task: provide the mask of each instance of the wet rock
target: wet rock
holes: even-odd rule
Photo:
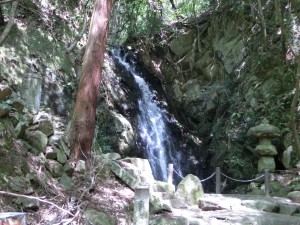
[[[183,201],[189,205],[197,205],[200,199],[204,194],[203,188],[201,182],[198,177],[197,177],[193,175],[189,174],[180,182],[178,186],[175,195],[176,193],[176,196],[183,200]]]
[[[47,169],[51,174],[54,178],[57,178],[61,176],[63,171],[63,166],[58,162],[54,160],[47,160],[46,163],[46,167]]]
[[[32,131],[28,129],[27,129],[25,133],[25,137],[28,143],[34,147],[34,148],[40,152],[44,152],[48,142],[48,139],[46,135],[40,131]]]
[[[87,209],[83,214],[84,218],[86,219],[86,223],[84,224],[91,225],[115,225],[116,223],[115,219],[110,217],[110,216],[103,212],[97,212],[96,210],[92,209]]]

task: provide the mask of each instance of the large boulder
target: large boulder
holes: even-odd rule
[[[128,170],[131,171],[132,174],[136,176],[137,179],[143,182],[149,183],[153,183],[154,182],[154,178],[152,172],[148,159],[136,158],[125,158],[119,161],[122,163],[129,163],[136,167],[133,167],[128,164],[127,165]],[[129,168],[130,167],[132,168]]]
[[[133,146],[135,146],[135,137],[133,129],[130,122],[122,115],[120,114],[114,113],[113,116],[115,127],[115,131],[117,134],[119,138],[118,137],[118,142],[117,144],[119,153],[124,156],[125,155],[130,151]]]
[[[298,212],[299,212],[299,210],[300,206],[294,206],[296,205],[285,203],[287,204],[280,204],[280,209],[279,213],[282,214],[288,215],[292,215]]]
[[[34,148],[40,152],[44,152],[48,142],[48,138],[45,134],[40,131],[33,131],[29,129],[27,129],[25,133],[25,137],[29,144],[33,146]]]
[[[114,174],[118,177],[133,190],[135,189],[135,186],[140,184],[140,182],[132,173],[128,172],[126,168],[124,168],[124,163],[122,167],[118,162],[111,161],[111,169]],[[133,164],[132,166],[134,167]]]
[[[63,168],[62,164],[61,164],[58,162],[54,160],[47,160],[46,163],[46,167],[47,169],[51,174],[54,178],[62,177],[61,176],[63,172]]]
[[[24,194],[31,194],[33,193],[33,189],[29,180],[26,178],[22,176],[17,176],[15,177],[10,177],[9,182],[9,186],[12,191],[17,192]]]
[[[186,203],[189,205],[197,205],[200,199],[204,194],[203,188],[201,182],[199,178],[191,174],[189,174],[180,182],[177,188],[175,195],[181,199]]]
[[[300,191],[293,191],[291,192],[286,196],[294,202],[299,203],[300,203]]]
[[[53,133],[54,135],[54,130],[53,125],[51,120],[47,119],[41,119],[40,121],[39,119],[38,126],[38,130],[39,130],[48,136],[48,137],[52,135]]]
[[[190,32],[183,33],[173,39],[169,45],[171,50],[176,56],[181,57],[188,53],[192,48],[194,40],[195,40],[195,33],[192,31],[188,31]]]

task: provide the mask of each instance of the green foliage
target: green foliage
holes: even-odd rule
[[[177,11],[178,15],[185,17],[190,17],[195,16],[200,13],[204,11],[209,8],[210,4],[208,0],[190,0],[192,1],[179,0],[177,4]]]
[[[204,11],[208,9],[210,5],[209,0],[199,0],[186,1],[182,0],[178,1],[176,5],[177,9],[175,10],[171,8],[171,3],[167,0],[158,0],[154,1],[142,0],[140,1],[119,1],[115,4],[112,12],[111,23],[111,33],[109,36],[110,40],[113,44],[117,43],[121,43],[133,37],[142,36],[152,36],[156,34],[159,34],[162,28],[169,25],[172,21],[176,20],[180,17],[191,17],[195,16]]]

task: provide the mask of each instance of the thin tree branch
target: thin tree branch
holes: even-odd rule
[[[10,13],[10,17],[6,27],[2,33],[0,37],[0,46],[1,46],[8,35],[14,23],[14,20],[17,8],[19,1],[20,0],[17,0],[13,2],[12,5]]]
[[[37,200],[41,202],[49,204],[61,210],[74,217],[74,215],[70,212],[52,202],[45,200],[42,199],[38,197],[25,195],[13,193],[12,192],[0,191],[0,194],[3,195],[18,197],[23,197],[25,198]]]

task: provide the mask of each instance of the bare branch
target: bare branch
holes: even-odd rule
[[[12,5],[11,9],[10,14],[9,20],[6,27],[2,33],[0,37],[0,46],[1,46],[9,33],[14,23],[15,14],[16,12],[19,1],[20,0],[17,0],[13,2]]]
[[[60,210],[61,210],[72,216],[75,216],[72,213],[59,206],[54,203],[47,200],[44,200],[39,197],[25,195],[13,193],[4,191],[0,191],[0,194],[3,195],[18,197],[22,197],[30,199],[34,199],[44,203],[49,204],[59,209]]]

